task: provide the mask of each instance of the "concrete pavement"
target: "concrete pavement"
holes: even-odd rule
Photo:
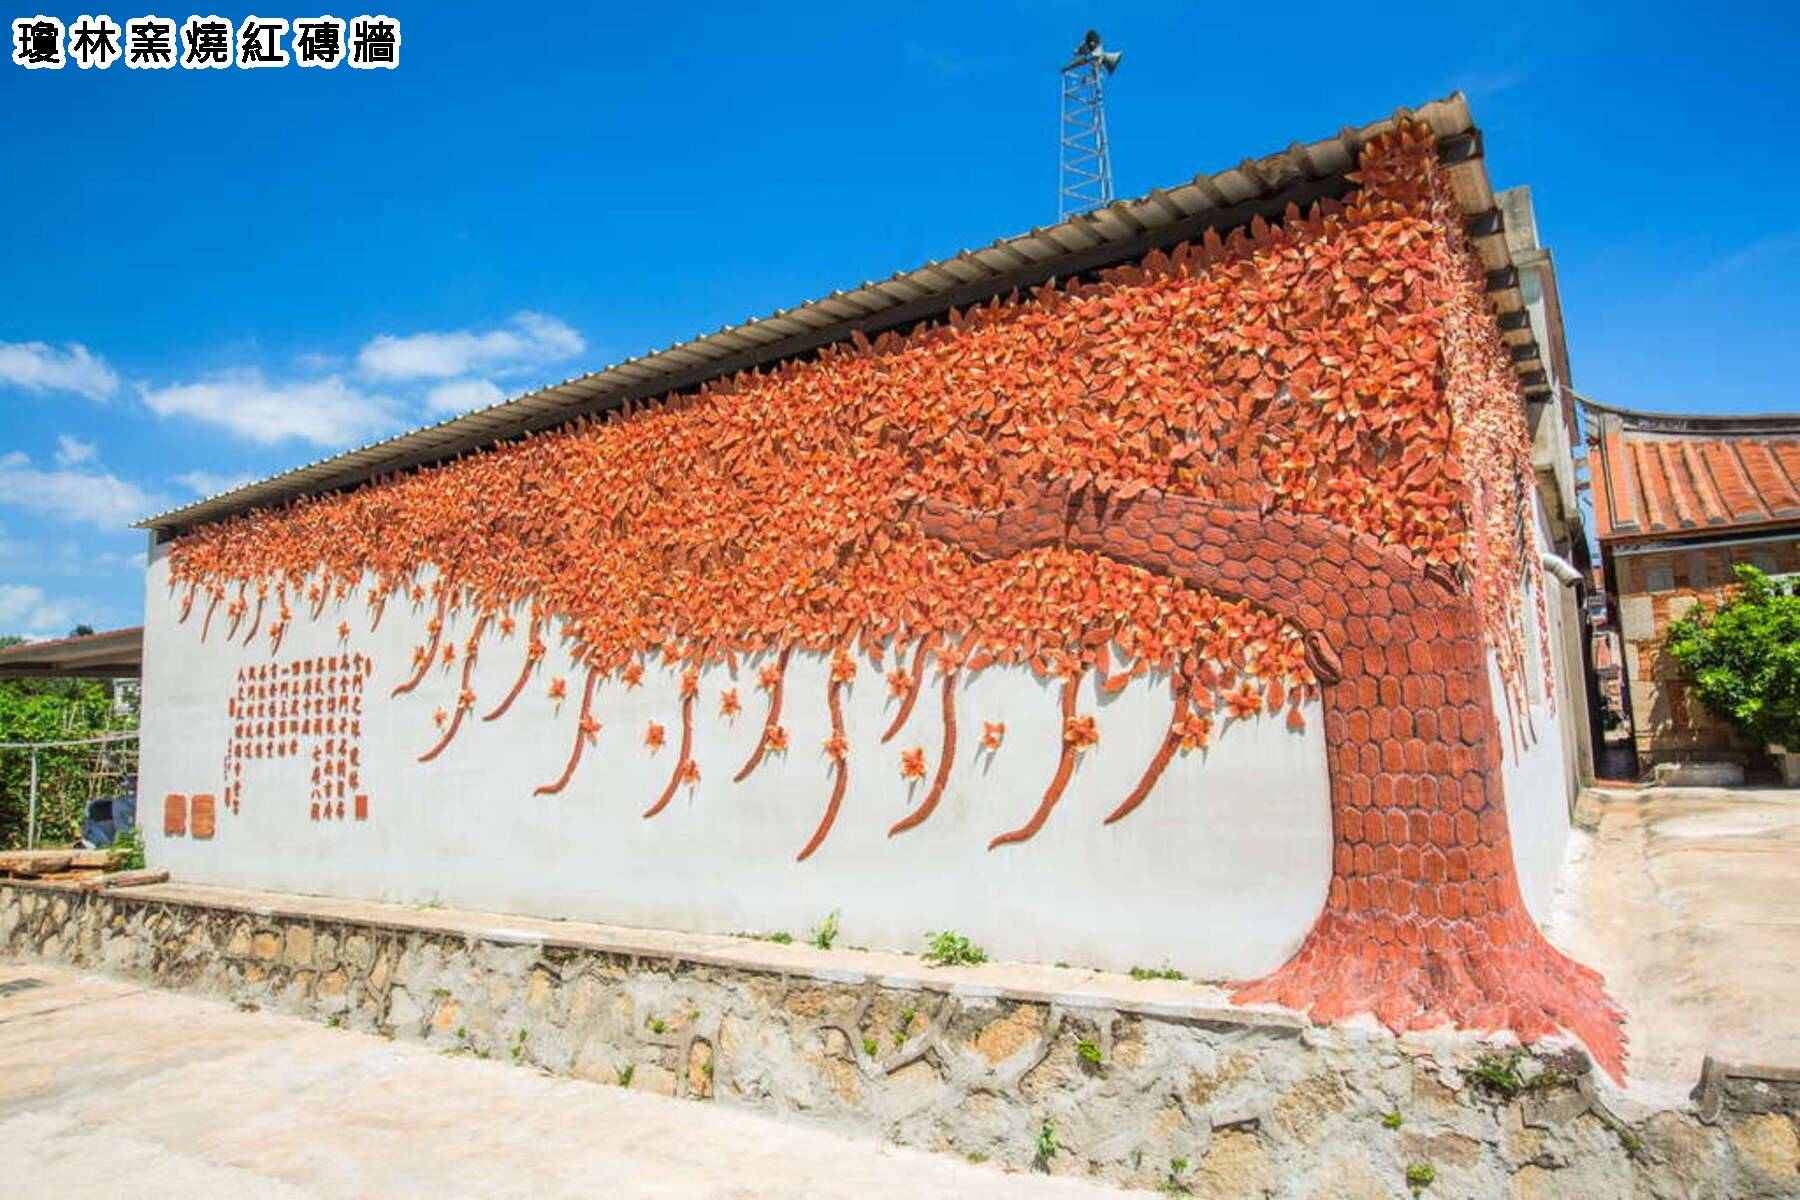
[[[1793,1007],[1800,992],[1800,791],[1774,789],[1606,788],[1583,794],[1584,818],[1597,826],[1590,838],[1578,833],[1579,858],[1564,881],[1555,931],[1557,943],[1606,975],[1608,988],[1627,1010],[1632,1092],[1659,1103],[1679,1103],[1694,1085],[1708,1053],[1729,1063],[1800,1067],[1800,1022]]]
[[[1030,1200],[1093,1200],[1118,1193],[1074,1181],[1019,1174],[714,1107],[548,1076],[504,1063],[457,1056],[185,995],[160,992],[35,962],[0,964],[0,1188],[11,1197],[273,1197],[860,1197],[978,1196]]]

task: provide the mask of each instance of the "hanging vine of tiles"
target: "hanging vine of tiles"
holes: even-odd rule
[[[824,757],[830,792],[802,860],[822,846],[851,787],[841,691],[872,663],[898,698],[891,742],[921,697],[939,691],[943,733],[934,765],[921,746],[896,750],[886,768],[931,784],[892,835],[924,823],[940,801],[957,749],[956,679],[994,664],[1022,664],[1054,683],[1062,734],[1053,784],[1022,823],[993,837],[992,847],[1027,841],[1048,821],[1075,762],[1106,730],[1080,703],[1084,679],[1114,691],[1139,678],[1167,680],[1173,709],[1165,741],[1109,821],[1140,808],[1168,761],[1266,713],[1300,727],[1305,703],[1326,691],[1338,858],[1331,907],[1274,987],[1278,1000],[1330,1014],[1374,1008],[1395,1028],[1438,1020],[1580,1030],[1615,1068],[1623,1061],[1616,1014],[1591,973],[1559,957],[1521,914],[1488,731],[1459,742],[1457,713],[1405,780],[1441,775],[1480,819],[1460,877],[1431,885],[1492,891],[1480,914],[1416,907],[1421,858],[1402,859],[1409,822],[1428,853],[1457,849],[1457,823],[1397,810],[1397,845],[1351,845],[1364,806],[1397,804],[1346,729],[1375,744],[1367,719],[1402,686],[1456,690],[1484,645],[1497,660],[1515,740],[1523,737],[1521,595],[1539,568],[1529,551],[1530,461],[1520,396],[1429,130],[1408,122],[1364,147],[1349,198],[1173,248],[1089,282],[1007,297],[912,331],[854,343],[431,468],[193,530],[171,547],[171,579],[188,610],[224,608],[278,645],[296,602],[365,595],[372,624],[394,598],[431,613],[407,688],[461,655],[463,684],[452,712],[439,711],[436,755],[478,707],[466,669],[488,635],[519,643],[520,674],[484,720],[500,718],[542,665],[554,632],[582,684],[568,762],[538,793],[562,790],[602,728],[592,697],[602,678],[635,685],[654,657],[684,676],[668,786],[644,811],[654,818],[678,787],[701,782],[691,753],[700,667],[757,654],[763,739],[734,779],[787,748],[783,680],[794,649],[830,656]],[[1386,571],[1430,637],[1463,640],[1460,663],[1381,671],[1376,623],[1356,589],[1385,588]],[[1210,514],[1247,514],[1271,530],[1268,585],[1220,571],[1188,528]],[[1166,516],[1136,544],[1067,533],[1136,511]],[[1317,585],[1306,556],[1335,547],[1344,595],[1289,603]],[[1467,970],[1428,970],[1423,922],[1446,929]],[[1044,537],[1007,537],[1008,513],[1048,516]],[[654,722],[635,751],[629,734],[607,752],[660,753],[667,733]],[[463,609],[477,615],[466,645],[444,642],[446,618]],[[976,755],[998,748],[1005,726],[982,721]],[[1494,938],[1523,946],[1498,981]],[[1495,725],[1484,676],[1468,701]],[[732,720],[741,701],[733,691],[714,720]],[[1328,967],[1325,950],[1363,968]],[[1350,795],[1359,779],[1383,796]]]

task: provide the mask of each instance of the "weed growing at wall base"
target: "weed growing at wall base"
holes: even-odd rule
[[[983,949],[971,942],[968,938],[947,930],[942,932],[927,932],[928,947],[922,956],[927,962],[942,966],[967,965],[978,965],[987,962],[987,955]]]
[[[118,833],[111,846],[112,853],[111,870],[142,870],[146,864],[145,850],[141,828],[135,825]]]

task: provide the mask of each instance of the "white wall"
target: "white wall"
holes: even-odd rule
[[[1570,688],[1580,685],[1561,653],[1560,612],[1554,593],[1544,598],[1554,678],[1546,678],[1542,666],[1538,609],[1534,586],[1526,586],[1518,611],[1527,659],[1525,688],[1528,709],[1519,715],[1520,742],[1516,745],[1507,710],[1507,694],[1490,657],[1490,684],[1501,723],[1509,826],[1521,889],[1531,915],[1542,924],[1550,919],[1552,897],[1570,831],[1570,797],[1576,770],[1574,740],[1565,726],[1576,709],[1569,701]],[[1534,492],[1533,560],[1550,544],[1545,519]],[[1541,585],[1553,589],[1561,586],[1545,573]]]
[[[793,656],[783,716],[792,744],[740,785],[730,780],[759,737],[765,704],[751,660],[735,679],[744,710],[731,724],[718,715],[720,689],[734,684],[723,667],[706,673],[695,712],[701,784],[682,791],[657,819],[640,818],[668,780],[680,734],[677,677],[653,666],[635,691],[613,681],[599,688],[593,712],[605,725],[563,794],[533,797],[533,788],[560,775],[574,736],[582,680],[554,648],[511,712],[492,724],[469,719],[451,747],[429,765],[415,759],[437,740],[432,711],[454,708],[460,670],[434,669],[415,692],[393,699],[429,616],[395,600],[373,635],[360,599],[308,620],[302,603],[275,661],[361,651],[376,664],[365,692],[362,750],[368,821],[309,819],[310,759],[260,760],[247,766],[241,813],[220,812],[213,840],[161,836],[163,794],[223,793],[229,700],[238,667],[271,661],[264,635],[251,647],[226,642],[223,610],[202,643],[203,603],[181,624],[160,548],[148,571],[141,796],[152,860],[190,881],[706,931],[806,930],[839,909],[846,944],[917,950],[926,930],[955,928],[1000,957],[1110,967],[1171,964],[1197,977],[1252,977],[1275,968],[1293,952],[1321,909],[1329,879],[1330,831],[1321,711],[1311,705],[1305,732],[1289,732],[1280,714],[1224,730],[1209,752],[1178,757],[1136,813],[1109,827],[1101,819],[1131,790],[1162,739],[1170,711],[1167,687],[1137,684],[1110,698],[1084,686],[1080,708],[1097,714],[1102,734],[1044,829],[1030,842],[987,850],[993,836],[1022,824],[1036,807],[1055,767],[1061,728],[1055,691],[1020,669],[989,669],[965,680],[958,693],[959,744],[953,781],[933,819],[892,839],[886,832],[926,791],[900,778],[899,751],[922,744],[935,771],[942,726],[933,674],[906,728],[888,745],[879,744],[893,707],[881,672],[866,662],[846,701],[851,780],[835,830],[809,861],[794,861],[823,814],[831,783],[819,748],[828,731],[825,662],[813,655]],[[522,662],[524,620],[512,639],[487,636],[473,678],[479,715],[505,694]],[[1006,743],[992,759],[976,750],[983,720],[1005,721]],[[653,757],[642,743],[650,719],[668,728],[668,745]],[[559,710],[545,696],[551,675],[565,676],[570,697]],[[466,640],[472,619],[464,612],[447,633]],[[347,643],[336,638],[340,619],[353,627]]]

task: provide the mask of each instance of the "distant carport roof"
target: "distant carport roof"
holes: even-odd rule
[[[31,677],[83,677],[104,678],[137,677],[141,675],[143,627],[130,628],[56,640],[27,643],[0,649],[0,679]]]

